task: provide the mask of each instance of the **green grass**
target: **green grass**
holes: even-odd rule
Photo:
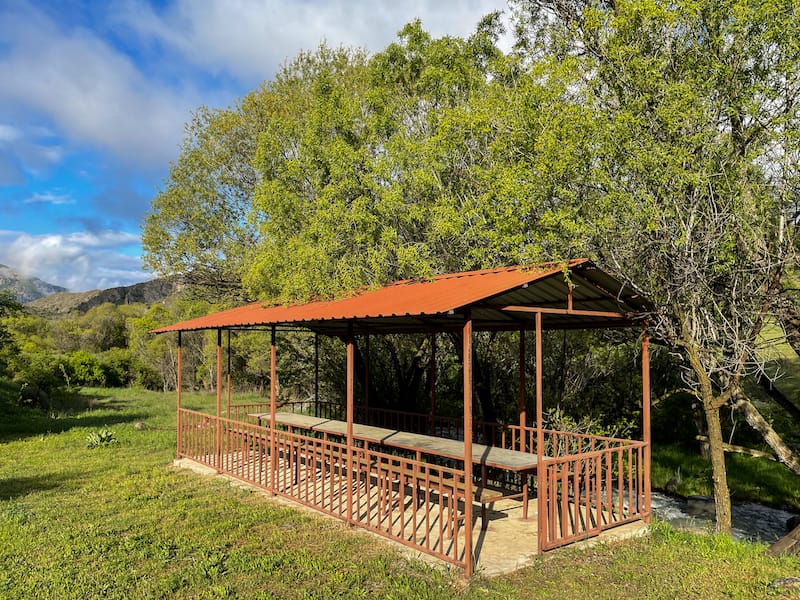
[[[650,537],[583,550],[564,551],[557,557],[507,577],[502,581],[510,597],[518,597],[519,590],[527,590],[528,597],[561,599],[570,598],[614,599],[621,598],[678,598],[682,599],[800,597],[800,589],[784,590],[782,595],[769,587],[777,576],[798,576],[799,559],[765,559],[762,546],[737,542],[727,537],[678,532],[665,523],[655,523]]]
[[[510,576],[464,582],[457,574],[402,558],[390,545],[335,521],[297,510],[217,479],[173,469],[175,427],[174,396],[143,391],[92,389],[46,412],[17,409],[0,399],[0,598],[566,598],[751,598],[767,596],[771,580],[800,575],[800,558],[778,559],[763,556],[764,546],[733,542],[727,539],[676,532],[661,523],[650,537],[586,550],[554,552],[531,567]],[[101,430],[112,431],[117,442],[87,449],[87,437]],[[187,396],[187,406],[212,406],[214,398]],[[0,398],[14,392],[0,384]],[[133,426],[138,420],[148,425],[141,431]]]

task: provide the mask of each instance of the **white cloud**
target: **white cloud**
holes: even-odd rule
[[[171,46],[181,53],[187,61],[214,72],[223,71],[249,82],[271,79],[280,64],[296,55],[299,50],[316,48],[323,39],[333,46],[342,45],[364,47],[371,51],[379,51],[394,39],[404,24],[418,17],[422,19],[424,28],[434,36],[471,34],[481,17],[493,11],[506,9],[506,0],[439,0],[434,2],[423,0],[348,0],[308,1],[212,0],[201,2],[190,0],[176,0],[159,12],[144,0],[130,0],[116,12],[116,19],[130,27],[144,38]]]
[[[7,49],[0,57],[0,102],[40,112],[73,141],[110,150],[115,156],[142,166],[163,166],[176,155],[184,122],[188,119],[190,110],[198,103],[197,96],[186,88],[177,90],[146,77],[132,60],[119,52],[93,33],[80,29],[65,31],[51,18],[34,9],[24,7],[15,11],[0,12],[0,21]]]
[[[28,276],[34,276],[50,283],[62,286],[74,291],[80,291],[128,285],[146,280],[150,277],[142,271],[140,258],[123,253],[126,248],[138,247],[140,240],[137,235],[119,231],[106,231],[98,233],[78,232],[67,234],[55,234],[33,235],[24,232],[0,230],[0,262]]]
[[[449,0],[431,1],[361,0],[301,1],[221,0],[175,0],[156,10],[147,0],[130,0],[96,11],[97,31],[90,31],[33,4],[15,3],[0,8],[0,23],[4,48],[0,56],[0,108],[24,113],[30,120],[49,123],[66,137],[66,146],[81,145],[108,151],[131,166],[162,169],[177,156],[185,122],[189,120],[191,111],[202,103],[213,105],[225,103],[274,75],[279,65],[302,49],[314,49],[324,38],[333,47],[341,44],[379,50],[394,39],[398,30],[407,22],[419,16],[432,35],[468,35],[483,14],[506,7],[505,0]],[[19,140],[20,130],[0,123],[0,140]],[[241,81],[237,89],[222,89],[230,76]],[[222,75],[210,85],[217,91],[208,90],[209,75]]]
[[[77,202],[67,194],[55,194],[50,192],[40,193],[37,192],[24,200],[24,204],[47,203],[55,205],[75,204]]]
[[[0,123],[0,143],[14,142],[22,137],[22,132],[19,128],[6,124]]]
[[[395,39],[401,26],[419,16],[431,35],[469,35],[482,15],[506,8],[505,0],[165,0],[124,0],[101,7],[20,0],[0,3],[0,185],[23,185],[32,178],[46,180],[13,197],[14,208],[4,207],[21,229],[36,221],[36,230],[43,231],[41,203],[69,203],[71,198],[82,198],[83,189],[69,189],[76,173],[101,192],[94,203],[80,202],[70,223],[92,222],[94,233],[40,235],[0,231],[0,262],[52,282],[76,290],[133,283],[148,278],[140,269],[140,259],[123,251],[140,247],[137,236],[107,229],[127,228],[118,221],[107,221],[109,215],[129,223],[138,218],[146,202],[141,182],[165,171],[169,161],[177,156],[189,112],[201,103],[218,107],[273,77],[280,64],[304,49],[315,49],[323,39],[330,45],[360,46],[376,52]],[[139,182],[126,191],[120,181]],[[92,214],[81,212],[92,204]]]
[[[61,162],[64,156],[64,148],[53,139],[52,134],[40,127],[22,127],[0,123],[0,162],[6,163],[7,167],[12,164],[18,184],[23,180],[22,174],[23,170],[35,175],[39,175]],[[4,170],[0,166],[0,174]]]

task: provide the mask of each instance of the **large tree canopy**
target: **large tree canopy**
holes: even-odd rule
[[[266,128],[260,140],[256,163],[263,178],[254,197],[253,208],[266,217],[260,221],[260,242],[256,259],[244,278],[249,290],[284,300],[329,295],[363,285],[461,267],[481,266],[517,258],[514,251],[504,250],[506,240],[492,234],[498,210],[484,199],[481,172],[486,169],[492,124],[483,105],[490,79],[503,60],[493,43],[496,27],[495,16],[483,21],[476,34],[468,40],[453,38],[432,39],[416,21],[402,29],[399,40],[367,62],[349,60],[346,64],[324,65],[325,54],[314,56],[320,67],[310,81],[304,76],[303,101],[292,101],[284,118]]]
[[[405,26],[396,42],[369,59],[361,52],[323,47],[300,55],[281,69],[276,79],[247,96],[240,106],[224,110],[200,109],[188,129],[184,149],[145,223],[143,238],[148,266],[160,272],[180,274],[218,289],[221,282],[242,286],[249,295],[284,301],[333,295],[353,288],[405,277],[528,261],[544,256],[539,241],[550,237],[550,246],[569,254],[556,227],[564,221],[553,198],[578,160],[560,143],[553,122],[568,126],[570,119],[555,109],[566,84],[552,78],[545,84],[521,75],[518,58],[503,55],[494,44],[500,31],[498,14],[486,16],[471,38],[431,38],[418,21]],[[552,170],[536,163],[537,144],[560,148],[565,163]],[[541,140],[531,131],[537,122]]]

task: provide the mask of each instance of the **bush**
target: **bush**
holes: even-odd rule
[[[100,355],[100,361],[107,387],[124,387],[130,385],[134,378],[133,367],[134,360],[129,349],[113,348],[106,351]]]
[[[64,375],[68,386],[99,386],[101,387],[106,385],[106,373],[98,357],[85,351],[77,351],[63,355],[61,362],[63,366]]]
[[[134,360],[131,367],[132,385],[150,390],[162,390],[164,387],[163,377],[153,368],[144,364],[140,361]]]
[[[45,408],[49,407],[51,397],[63,393],[66,382],[62,372],[62,366],[57,356],[46,353],[20,353],[10,358],[8,367],[13,380],[20,388],[19,399],[20,404]]]
[[[99,358],[105,376],[106,386],[113,387],[133,386],[153,390],[159,390],[163,388],[163,380],[155,370],[144,364],[136,357],[130,349],[114,348],[101,354]]]

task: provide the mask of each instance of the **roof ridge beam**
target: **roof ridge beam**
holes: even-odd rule
[[[606,311],[598,311],[575,309],[563,309],[527,306],[521,305],[509,305],[505,306],[499,306],[494,309],[501,311],[513,312],[534,313],[562,315],[581,316],[626,319],[632,319],[632,313],[621,313]]]

